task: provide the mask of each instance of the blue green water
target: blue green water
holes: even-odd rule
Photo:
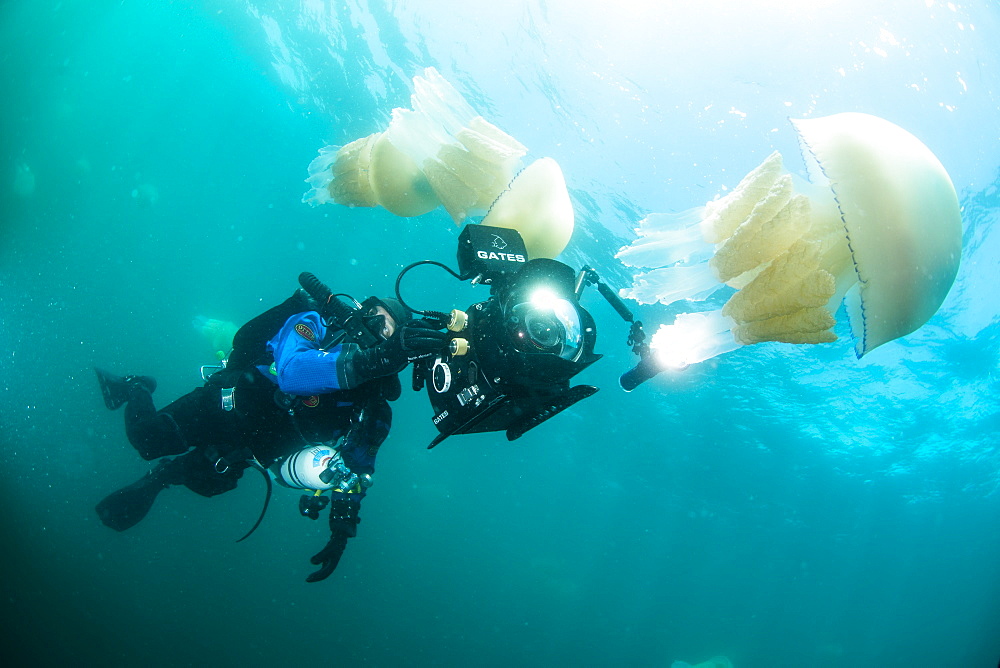
[[[1000,413],[997,408],[1000,175],[1000,6],[995,2],[622,2],[541,1],[439,3],[383,0],[142,3],[131,0],[8,1],[0,5],[0,384],[1,636],[10,665],[662,666],[724,654],[739,668],[870,666],[995,666],[1000,653]],[[148,470],[126,442],[118,415],[103,408],[90,366],[155,375],[161,404],[191,389],[212,352],[190,323],[199,315],[242,322],[290,294],[299,271],[312,271],[346,293],[388,289],[401,266],[425,257],[452,263],[458,231],[442,210],[408,221],[378,210],[301,205],[306,166],[323,144],[342,144],[385,127],[391,108],[409,105],[410,77],[433,65],[487,118],[529,147],[529,157],[554,156],[566,174],[577,215],[577,230],[563,259],[576,267],[589,262],[621,288],[629,274],[612,258],[643,214],[700,206],[775,150],[798,155],[788,119],[857,110],[885,117],[919,136],[951,173],[963,207],[964,249],[958,279],[939,313],[921,330],[856,361],[849,340],[807,349],[768,343],[743,349],[623,393],[616,377],[630,365],[623,322],[594,294],[587,298],[605,358],[577,378],[603,390],[512,444],[498,434],[455,437],[429,453],[424,447],[436,433],[425,396],[407,392],[399,403],[357,537],[329,581],[307,585],[308,558],[325,543],[325,526],[297,516],[295,494],[281,489],[255,536],[235,545],[258,513],[264,483],[248,476],[234,493],[208,500],[171,488],[139,527],[119,535],[101,525],[92,509],[105,494]],[[486,295],[429,270],[413,298],[440,309],[466,306]],[[672,310],[642,307],[644,322],[669,322]]]

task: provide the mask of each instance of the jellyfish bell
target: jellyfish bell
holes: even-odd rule
[[[527,149],[514,138],[479,115],[456,89],[433,68],[426,68],[422,76],[414,76],[414,92],[411,98],[411,109],[394,108],[387,134],[394,145],[411,158],[429,182],[432,189],[456,224],[462,224],[471,215],[484,213],[517,172]]]
[[[369,178],[375,202],[395,215],[403,217],[412,217],[426,214],[439,206],[440,202],[423,173],[412,159],[393,145],[388,137],[388,133],[382,133],[373,143],[371,150]]]
[[[835,341],[835,316],[842,301],[845,305],[858,358],[886,342],[915,331],[938,310],[956,276],[961,250],[961,222],[957,196],[948,174],[932,152],[912,134],[881,118],[856,112],[794,122],[812,182],[802,182],[783,172],[782,157],[775,151],[725,196],[700,209],[701,221],[681,232],[663,230],[651,216],[638,228],[639,238],[617,255],[627,264],[652,268],[636,274],[634,284],[622,294],[646,302],[704,299],[724,284],[736,290],[720,312],[731,321],[734,341],[746,345],[760,342],[819,343]],[[696,226],[704,241],[715,245],[709,261],[687,262],[673,254],[658,251],[657,245],[675,238],[689,240]]]
[[[223,358],[233,347],[233,340],[239,328],[236,324],[230,321],[220,320],[199,315],[194,318],[192,324],[195,329],[205,337],[214,352]]]
[[[812,120],[794,120],[810,173],[825,176],[839,208],[857,279],[857,290],[848,293],[846,304],[859,357],[882,344],[915,331],[936,312],[945,299],[957,273],[961,252],[961,219],[957,193],[943,165],[925,144],[907,131],[882,118],[860,113],[846,113]]]
[[[564,176],[557,162],[551,158],[541,158],[534,162],[517,175],[506,190],[500,194],[482,221],[485,225],[514,229],[520,233],[530,258],[555,258],[567,245],[574,229],[574,214]]]

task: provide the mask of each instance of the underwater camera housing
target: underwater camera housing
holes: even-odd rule
[[[593,317],[579,304],[577,273],[567,265],[551,259],[528,260],[522,238],[515,230],[468,224],[460,235],[458,251],[459,279],[492,286],[490,297],[453,316],[448,324],[451,340],[448,352],[414,363],[414,390],[426,387],[439,434],[428,447],[432,448],[451,435],[505,430],[510,441],[565,409],[596,392],[598,388],[587,385],[570,386],[569,379],[602,357],[594,352],[597,332]]]
[[[373,327],[365,315],[377,302],[377,298],[369,298],[362,302],[358,302],[347,295],[333,293],[331,289],[314,275],[308,272],[302,272],[299,277],[299,283],[305,291],[316,303],[316,307],[327,324],[333,324],[343,330],[345,339],[366,348],[379,344],[383,340],[376,332],[378,327]],[[347,304],[338,298],[346,296],[353,304]]]

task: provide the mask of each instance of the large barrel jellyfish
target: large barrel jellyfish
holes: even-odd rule
[[[394,108],[389,128],[339,147],[324,147],[308,167],[311,189],[302,199],[313,206],[330,202],[348,206],[381,206],[398,216],[413,218],[443,205],[457,226],[470,221],[470,216],[486,214],[485,223],[519,230],[531,257],[556,257],[565,247],[573,231],[574,219],[566,184],[557,162],[545,157],[520,170],[528,148],[486,120],[433,68],[429,68],[413,79],[412,109]]]
[[[884,119],[862,113],[845,113],[809,120],[794,120],[811,182],[798,182],[783,171],[781,155],[775,152],[743,179],[732,192],[698,210],[696,219],[652,214],[640,223],[637,240],[616,255],[627,265],[652,269],[636,273],[633,286],[621,293],[642,303],[704,299],[724,284],[737,290],[720,311],[683,315],[675,325],[662,327],[653,337],[652,346],[663,351],[673,345],[674,365],[690,364],[742,345],[768,341],[792,343],[822,343],[837,340],[832,330],[840,303],[844,303],[859,358],[885,343],[917,330],[938,310],[955,278],[961,253],[961,220],[957,195],[947,172],[931,151],[912,134]],[[699,350],[689,355],[676,351],[681,339],[689,337],[675,327],[700,327]]]

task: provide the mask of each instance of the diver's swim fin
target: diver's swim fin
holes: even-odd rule
[[[153,393],[156,388],[156,381],[152,377],[144,376],[118,376],[95,367],[94,369],[96,373],[106,407],[110,410],[114,410],[127,402],[131,390],[138,385]]]
[[[151,508],[159,492],[167,487],[154,480],[151,474],[147,474],[140,480],[105,497],[95,508],[98,515],[103,524],[117,531],[123,531],[130,528],[143,519]]]
[[[171,485],[180,484],[183,464],[174,460],[168,460],[163,462],[155,469],[134,483],[112,493],[99,502],[95,509],[102,523],[117,531],[123,531],[132,527],[144,518],[151,508],[159,492]]]

